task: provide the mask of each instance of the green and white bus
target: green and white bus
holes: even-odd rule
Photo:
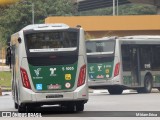
[[[87,67],[87,61],[85,45],[84,34],[84,30],[80,27],[72,28],[67,25],[63,24],[36,24],[34,25],[30,25],[24,28],[11,36],[11,41],[10,45],[11,49],[12,69],[12,90],[15,107],[20,112],[24,112],[31,111],[33,107],[36,107],[46,105],[58,105],[65,108],[70,111],[84,111],[84,105],[88,100],[88,88]]]
[[[99,89],[108,89],[109,93],[112,94],[122,94],[123,90],[128,89],[132,89],[137,90],[138,93],[150,93],[152,88],[158,88],[160,91],[160,36],[125,36],[127,37],[122,37],[118,38],[114,37],[107,37],[96,39],[89,40],[86,42],[87,52],[88,66],[89,86],[90,88]]]

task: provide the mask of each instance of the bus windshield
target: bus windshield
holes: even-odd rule
[[[87,51],[87,55],[98,54],[113,54],[114,52],[115,42],[112,40],[108,40],[110,41],[87,41],[86,43]]]
[[[31,52],[45,52],[62,51],[72,51],[77,49],[78,43],[78,32],[72,31],[54,31],[50,32],[52,31],[48,32],[41,32],[26,34],[26,41],[27,47],[30,53]]]

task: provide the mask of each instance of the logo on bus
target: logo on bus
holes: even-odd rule
[[[36,84],[36,89],[38,90],[42,90],[42,84]]]
[[[102,66],[98,66],[98,71],[102,71],[102,68],[101,70]]]
[[[70,88],[71,86],[71,84],[70,83],[66,83],[65,86],[66,88]]]
[[[50,76],[56,76],[55,71],[58,69],[54,68],[50,68],[50,73],[51,71]]]
[[[41,70],[41,68],[36,69],[38,70],[34,70],[35,73],[37,77],[38,77]]]
[[[105,77],[102,75],[98,75],[97,78],[99,79],[103,79]]]
[[[94,70],[94,66],[91,66],[90,69],[91,72],[95,71]]]
[[[109,69],[106,69],[106,74],[108,74],[110,72]]]
[[[71,80],[71,74],[65,74],[65,80]]]

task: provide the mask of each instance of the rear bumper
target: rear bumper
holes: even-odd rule
[[[86,85],[82,85],[84,86],[78,87],[75,91],[69,92],[61,92],[57,93],[59,92],[53,93],[54,92],[37,93],[23,87],[21,88],[20,97],[20,103],[18,104],[45,104],[43,105],[54,104],[70,102],[79,102],[79,101],[83,102],[87,102],[88,100],[88,87]],[[55,96],[62,96],[60,97],[53,97]]]
[[[103,89],[101,88],[107,89],[114,86],[123,86],[123,85],[119,77],[114,77],[116,78],[113,78],[109,80],[96,80],[98,81],[89,80],[88,84],[89,86],[89,88],[98,89]]]

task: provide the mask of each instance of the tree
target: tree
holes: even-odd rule
[[[75,14],[76,6],[75,6],[73,1],[69,0],[22,0],[13,5],[2,7],[0,7],[0,31],[1,39],[0,41],[6,41],[9,37],[12,34],[18,31],[24,27],[30,24],[32,24],[32,3],[34,3],[35,17],[35,23],[43,23],[45,18],[50,15],[59,16],[73,15]]]

